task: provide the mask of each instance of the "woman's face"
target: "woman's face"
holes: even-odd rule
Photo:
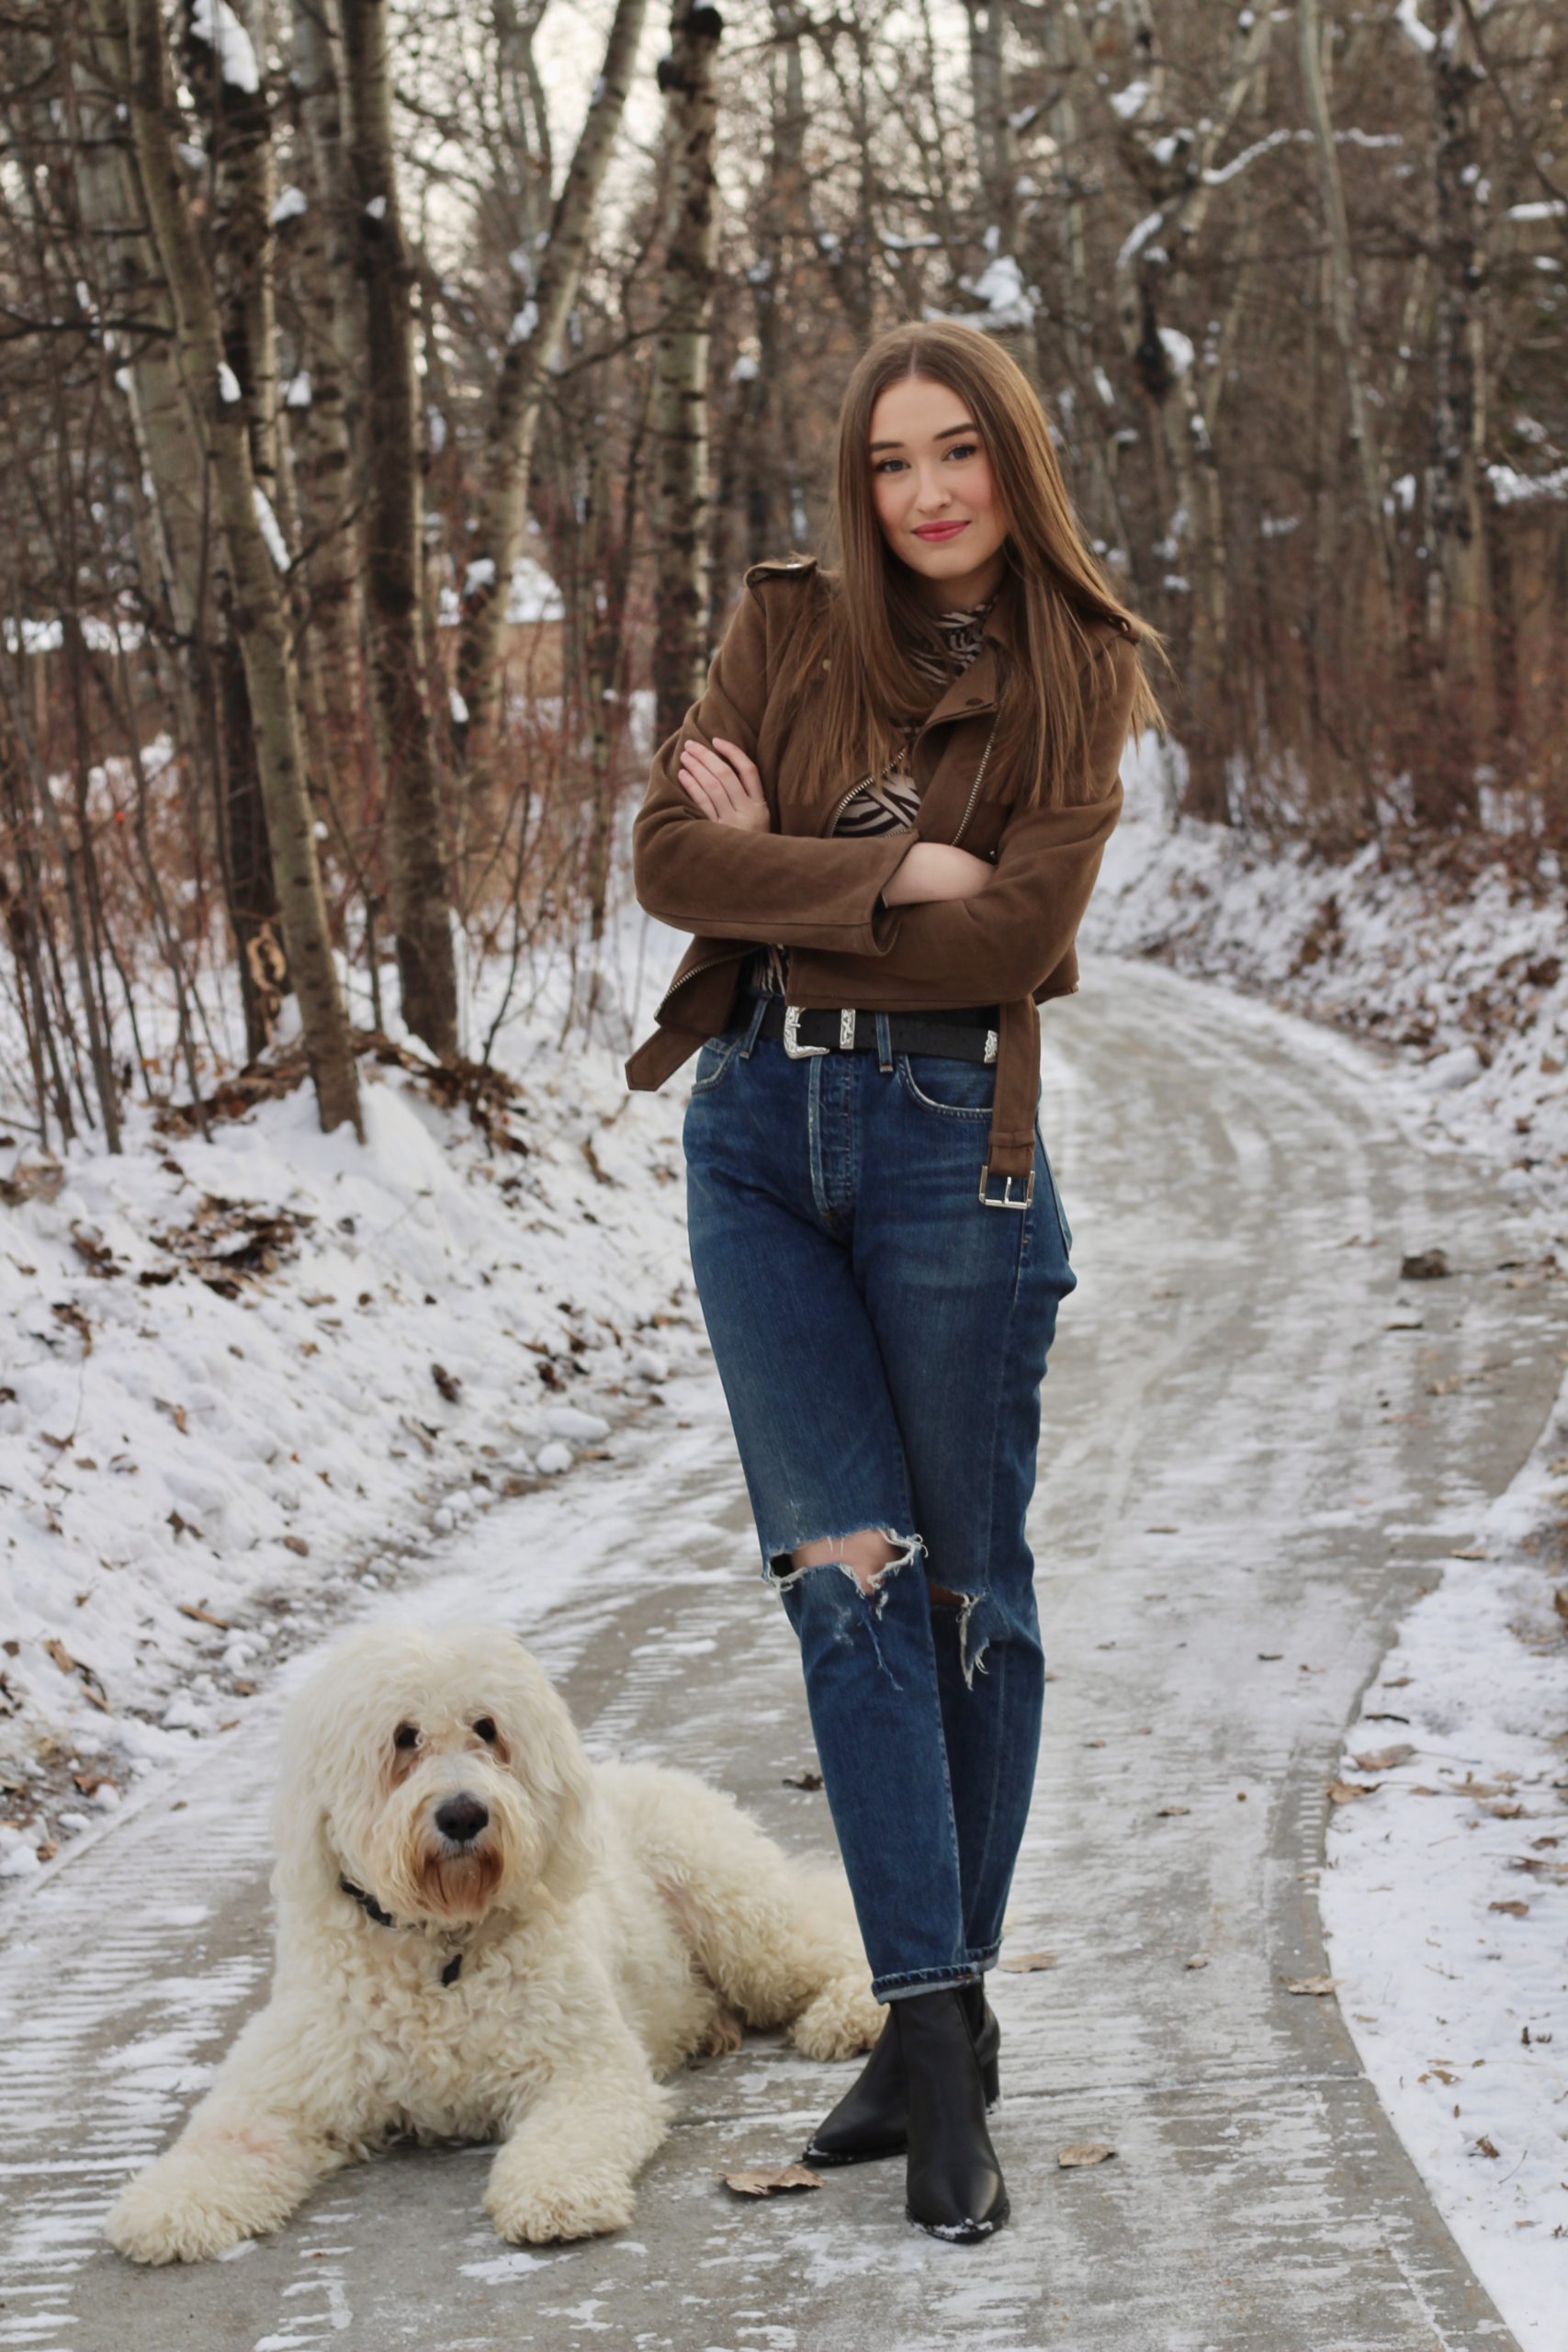
[[[980,601],[998,583],[1004,566],[1001,551],[1007,529],[985,447],[964,398],[942,384],[918,378],[899,379],[880,393],[872,411],[868,453],[875,510],[888,548],[931,585],[931,602],[941,605]]]

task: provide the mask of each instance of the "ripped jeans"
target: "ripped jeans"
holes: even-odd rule
[[[886,1016],[877,1016],[877,1050],[790,1057],[782,1041],[755,1036],[766,1000],[741,993],[734,1027],[702,1046],[684,1117],[688,1232],[694,1274],[747,1484],[765,1580],[777,1588],[800,1646],[807,1702],[826,1792],[878,1999],[958,1984],[993,1965],[1036,1769],[1045,1672],[1024,1520],[1035,1482],[1042,1382],[1060,1303],[1075,1286],[1066,1222],[1037,1125],[1034,1192],[1028,1209],[982,1206],[977,1195],[995,1081],[994,1065],[890,1050]],[[898,1549],[866,1590],[844,1562],[795,1566],[793,1548],[877,1529]]]

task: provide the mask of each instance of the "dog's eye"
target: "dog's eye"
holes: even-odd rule
[[[408,1750],[416,1747],[420,1740],[420,1733],[417,1727],[408,1723],[399,1724],[394,1736],[394,1746],[400,1749]]]
[[[486,1744],[493,1744],[497,1737],[497,1728],[493,1719],[487,1716],[477,1720],[472,1727],[476,1735]]]

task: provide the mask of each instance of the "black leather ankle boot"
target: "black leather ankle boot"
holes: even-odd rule
[[[907,2216],[930,2233],[953,2242],[968,2243],[991,2235],[1007,2218],[1010,2204],[987,2128],[981,2065],[969,2027],[961,1988],[950,1987],[924,1994],[901,1996],[890,2004],[907,2082]]]
[[[865,2161],[903,2153],[906,2146],[907,2083],[897,2038],[890,2015],[859,2076],[816,2131],[801,2159],[807,2164],[829,2165]],[[982,2085],[987,2109],[998,2097],[999,2024],[986,1999],[983,1982],[979,1978],[959,1988],[981,2066]]]

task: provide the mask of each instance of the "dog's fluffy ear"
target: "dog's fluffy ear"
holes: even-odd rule
[[[270,1815],[276,1860],[270,1885],[276,1901],[303,1904],[319,1901],[323,1888],[335,1888],[339,1867],[328,1838],[328,1805],[321,1770],[324,1724],[323,1712],[335,1679],[330,1664],[320,1668],[293,1694],[284,1713],[279,1737],[279,1770]]]
[[[511,1753],[511,1770],[527,1793],[547,1832],[547,1848],[536,1882],[555,1900],[567,1903],[586,1888],[599,1860],[600,1837],[590,1762],[566,1705],[529,1652],[515,1642],[515,1686],[505,1728]]]

